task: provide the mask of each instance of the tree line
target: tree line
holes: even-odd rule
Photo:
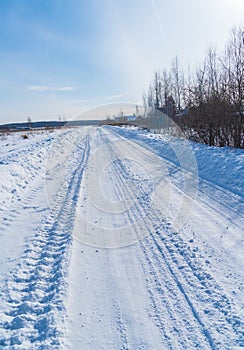
[[[239,148],[244,148],[244,32],[241,28],[236,28],[231,31],[230,37],[226,45],[224,51],[220,54],[212,47],[208,49],[202,62],[193,71],[189,68],[187,73],[183,72],[177,57],[174,58],[169,69],[165,69],[155,72],[153,80],[148,89],[143,96],[143,102],[145,114],[144,123],[148,126],[163,129],[167,128],[168,132],[176,133],[178,128],[190,139],[213,146],[227,146]],[[169,117],[167,123],[162,117],[163,114]]]

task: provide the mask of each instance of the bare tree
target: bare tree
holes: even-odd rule
[[[171,67],[171,73],[173,88],[173,93],[174,99],[176,102],[177,113],[181,111],[182,96],[183,90],[183,80],[184,82],[183,76],[183,72],[180,71],[179,61],[177,55],[172,62]]]
[[[202,63],[196,67],[194,74],[188,68],[188,74],[185,79],[180,67],[179,62],[176,56],[172,62],[170,70],[164,70],[161,72],[155,72],[153,82],[151,83],[147,92],[143,97],[145,109],[148,111],[153,108],[162,107],[163,111],[176,121],[181,128],[192,139],[211,145],[224,146],[244,147],[244,124],[243,120],[244,114],[244,31],[240,28],[232,30],[231,37],[226,46],[224,53],[220,56],[212,46],[207,50],[205,58]],[[187,110],[187,113],[180,113],[175,117],[175,104],[177,112]],[[151,118],[154,113],[147,113]]]

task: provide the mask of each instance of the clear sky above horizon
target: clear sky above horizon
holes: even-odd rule
[[[141,103],[141,97],[151,80],[155,69],[168,68],[173,58],[177,55],[183,67],[192,66],[202,60],[209,45],[213,45],[222,50],[229,36],[231,28],[243,24],[244,14],[244,0],[104,0],[7,0],[0,3],[0,41],[1,45],[0,66],[0,123],[19,121],[26,121],[28,116],[33,120],[53,120],[65,115],[67,119],[71,119],[88,109],[101,105],[123,102]]]

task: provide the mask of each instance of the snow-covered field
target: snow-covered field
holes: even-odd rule
[[[103,350],[216,349],[239,349],[244,347],[243,326],[243,227],[244,151],[225,148],[212,148],[167,136],[144,132],[131,128],[105,127],[84,127],[75,129],[31,133],[27,139],[23,139],[20,133],[0,137],[1,156],[0,161],[0,215],[0,241],[1,245],[0,264],[0,349],[46,349]]]

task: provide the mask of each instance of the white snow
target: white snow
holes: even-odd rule
[[[237,349],[244,346],[243,329],[243,227],[244,151],[225,148],[212,148],[185,140],[141,131],[135,128],[103,127],[83,127],[72,129],[28,133],[28,139],[23,139],[20,132],[0,137],[1,156],[0,161],[0,215],[0,242],[2,247],[0,257],[0,349],[80,349],[84,350],[115,349]]]

